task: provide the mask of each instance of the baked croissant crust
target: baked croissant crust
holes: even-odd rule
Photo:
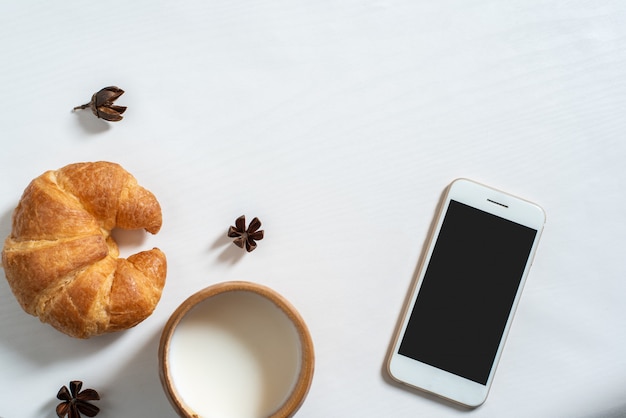
[[[166,276],[166,259],[164,253],[157,248],[120,259],[118,247],[110,233],[113,228],[142,229],[154,234],[160,230],[162,222],[161,208],[155,196],[137,183],[136,179],[119,165],[111,162],[74,163],[55,171],[48,171],[33,180],[25,190],[12,218],[12,232],[5,242],[2,254],[2,262],[8,282],[17,300],[25,311],[71,337],[84,338],[129,328],[146,319],[153,311],[160,299]]]

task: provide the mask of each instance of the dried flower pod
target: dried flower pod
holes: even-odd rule
[[[62,387],[57,394],[57,398],[62,401],[56,408],[57,417],[64,418],[67,414],[68,418],[80,418],[82,413],[83,414],[88,417],[93,417],[97,415],[100,410],[97,406],[91,404],[90,401],[99,400],[100,398],[99,394],[94,389],[86,389],[81,391],[82,385],[82,381],[70,381],[70,390],[65,386]]]
[[[125,91],[115,86],[108,86],[93,94],[90,103],[75,107],[73,110],[80,110],[90,108],[96,117],[109,121],[119,121],[123,119],[122,115],[128,107],[115,105],[114,101],[118,99]]]
[[[230,226],[228,232],[228,236],[234,239],[233,243],[241,248],[245,248],[249,253],[258,247],[256,241],[264,239],[264,230],[257,230],[261,227],[261,223],[259,219],[255,217],[250,223],[247,230],[245,226],[245,216],[243,215],[235,220],[235,226]]]

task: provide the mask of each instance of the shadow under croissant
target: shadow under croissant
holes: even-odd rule
[[[9,209],[0,216],[0,245],[3,245],[5,238],[8,237],[11,232],[11,224],[12,220],[13,208],[17,206],[17,201],[10,209]]]
[[[114,228],[111,232],[111,236],[117,245],[120,253],[120,257],[125,258],[144,250],[149,250],[149,248],[141,248],[149,235],[145,230],[141,229],[126,230],[118,228]]]
[[[158,357],[158,348],[161,335],[161,328],[157,326],[153,330],[143,333],[132,354],[126,357],[124,362],[110,365],[102,364],[102,371],[112,366],[116,369],[115,373],[108,377],[107,382],[100,382],[99,386],[95,388],[96,382],[92,386],[100,393],[101,400],[96,404],[106,416],[152,417],[171,416],[175,415],[162,387],[159,376]]]
[[[117,335],[109,334],[83,341],[78,345],[76,339],[69,337],[24,311],[17,301],[6,279],[4,269],[0,269],[0,317],[7,321],[6,325],[0,327],[0,342],[6,349],[38,367],[55,363],[67,361],[89,355],[102,349],[117,339]],[[13,208],[0,216],[0,232],[2,241],[11,233],[11,221]]]
[[[42,322],[36,317],[25,312],[18,303],[13,294],[6,279],[3,276],[0,280],[0,317],[10,321],[10,325],[0,327],[0,345],[4,346],[6,350],[16,354],[36,367],[47,366],[68,361],[77,361],[100,351],[112,344],[124,333],[120,332],[109,333],[83,340],[70,337],[47,324]]]
[[[29,362],[41,366],[86,357],[100,350],[116,341],[124,332],[109,333],[83,340],[78,340],[68,336],[24,311],[15,298],[2,269],[0,273],[0,318],[10,318],[11,325],[0,327],[0,343]],[[116,231],[116,239],[119,239],[120,251],[136,252],[136,247],[142,243],[146,234],[144,230]],[[0,233],[2,233],[2,239],[10,234],[12,209],[0,217]]]

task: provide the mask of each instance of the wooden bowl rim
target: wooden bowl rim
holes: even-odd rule
[[[207,299],[226,292],[248,291],[263,297],[272,302],[288,317],[295,327],[300,340],[301,354],[301,361],[299,374],[295,385],[286,401],[274,412],[271,418],[290,417],[294,415],[301,406],[305,399],[311,386],[314,370],[315,359],[312,339],[306,323],[292,304],[277,292],[270,288],[260,284],[246,281],[229,281],[212,285],[197,292],[186,299],[174,312],[168,320],[162,332],[159,345],[159,376],[167,397],[176,411],[181,417],[192,418],[200,417],[183,400],[175,388],[169,373],[169,349],[171,338],[177,326],[184,316],[195,306]]]

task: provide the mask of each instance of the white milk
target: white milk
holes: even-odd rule
[[[267,417],[281,406],[294,388],[300,368],[300,343],[296,329],[284,312],[266,298],[249,291],[233,291],[222,293],[203,301],[190,310],[180,321],[171,338],[169,355],[170,373],[174,386],[184,402],[200,416],[208,418]]]

